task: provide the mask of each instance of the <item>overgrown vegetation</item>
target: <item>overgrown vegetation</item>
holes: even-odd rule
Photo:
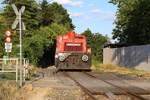
[[[23,86],[25,87],[20,88],[18,87],[15,81],[0,81],[0,100],[27,100],[28,96],[32,95],[30,94],[36,91],[33,91],[32,85],[31,84],[27,85]]]
[[[0,100],[16,100],[17,96],[16,98],[18,88],[17,87],[16,83],[11,81],[12,82],[8,81],[0,81]]]
[[[15,80],[16,78],[16,74],[14,73],[0,73],[0,80]]]
[[[150,79],[150,72],[146,72],[141,70],[133,69],[120,66],[109,64],[104,64],[96,63],[94,64],[93,64],[92,68],[94,71],[105,72],[118,74],[123,75],[127,75],[136,77]]]

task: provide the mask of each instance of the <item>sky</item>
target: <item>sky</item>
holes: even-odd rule
[[[87,29],[88,28],[93,32],[95,33],[98,32],[104,35],[108,35],[109,37],[113,36],[111,34],[114,27],[114,23],[116,10],[117,8],[112,4],[108,3],[109,0],[53,0],[63,5],[68,11],[72,19],[74,25],[76,26],[75,30],[76,32],[81,33]],[[52,0],[50,0],[48,1],[52,2]]]
[[[104,35],[108,35],[109,37],[113,36],[111,35],[114,25],[113,23],[115,19],[116,7],[112,4],[108,3],[109,0],[48,0],[49,3],[56,2],[63,5],[64,8],[66,8],[72,19],[73,23],[75,26],[76,27],[75,30],[77,33],[81,33],[85,31],[88,28],[94,33],[98,32]],[[42,0],[35,0],[40,2]]]

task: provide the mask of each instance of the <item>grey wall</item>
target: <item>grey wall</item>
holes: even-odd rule
[[[128,67],[132,68],[133,67],[137,69],[141,69],[143,70],[150,71],[150,45],[143,45],[141,46],[131,46],[127,47],[115,48],[104,48],[103,51],[103,63],[106,64],[112,64]]]

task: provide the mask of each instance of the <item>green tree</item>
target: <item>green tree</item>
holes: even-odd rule
[[[88,47],[91,47],[92,45],[92,40],[91,42],[93,35],[93,34],[89,28],[82,33],[82,34],[86,36],[87,44]]]
[[[5,23],[5,19],[0,13],[0,52],[1,50],[0,55],[1,59],[4,54],[4,44],[5,40],[4,42],[4,36],[6,28],[6,25],[3,23]]]
[[[115,5],[117,5],[118,9],[116,15],[117,17],[115,22],[116,26],[114,30],[113,31],[113,38],[115,39],[119,39],[117,40],[121,43],[139,44],[146,44],[150,43],[150,16],[150,0],[111,0],[110,2],[114,4]]]
[[[24,40],[24,55],[25,57],[30,59],[30,60],[33,64],[43,66],[45,67],[50,64],[53,63],[55,51],[55,47],[56,43],[55,41],[56,39],[56,35],[57,37],[58,33],[67,32],[67,29],[61,25],[55,24],[50,25],[52,26],[46,27],[42,27],[39,29],[33,31],[33,33],[32,37],[28,37],[25,39]]]
[[[93,35],[92,42],[92,54],[94,59],[99,61],[100,62],[104,61],[103,60],[103,45],[107,42],[108,38],[107,37],[102,35],[103,34],[98,33],[94,33]]]
[[[74,28],[74,24],[73,26],[72,21],[68,14],[66,9],[61,5],[55,2],[51,4],[48,4],[47,0],[43,0],[43,2],[41,4],[41,8],[42,18],[41,25],[45,26],[50,25],[53,23],[56,23],[64,26],[69,30],[73,30]]]
[[[49,5],[47,1],[48,0],[43,0],[41,4],[41,11],[42,17],[40,25],[45,26],[50,25],[52,22],[51,16],[53,16],[49,14]]]
[[[92,55],[93,59],[98,61],[101,62],[102,62],[103,58],[102,54],[103,56],[102,52],[103,54],[102,50],[103,52],[103,47],[101,47],[105,44],[103,43],[106,43],[108,39],[107,36],[103,36],[102,34],[98,33],[91,33],[93,32],[89,29],[85,30],[82,34],[86,36],[88,48],[89,46],[92,50]]]

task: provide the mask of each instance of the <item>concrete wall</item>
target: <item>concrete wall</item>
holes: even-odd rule
[[[103,63],[106,64],[113,64],[123,66],[132,68],[130,67],[133,67],[138,69],[147,70],[145,71],[150,71],[150,45],[144,45],[140,46],[131,46],[127,47],[115,48],[104,48],[103,51]]]

